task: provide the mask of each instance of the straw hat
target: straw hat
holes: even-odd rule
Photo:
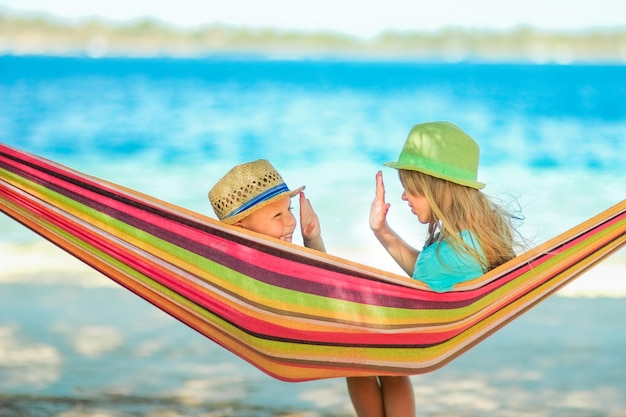
[[[397,169],[417,171],[455,183],[477,189],[485,188],[485,184],[477,181],[477,175],[480,150],[476,141],[451,122],[439,121],[414,125],[410,132],[397,161],[383,164],[386,166]]]
[[[260,159],[251,162],[238,165],[233,168],[219,180],[209,192],[208,196],[214,211],[219,220],[228,224],[233,224],[266,205],[285,197],[293,197],[301,192],[305,187],[290,191],[280,175],[270,162],[264,159]]]

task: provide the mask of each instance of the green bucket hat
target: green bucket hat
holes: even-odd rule
[[[391,168],[423,172],[429,175],[455,183],[477,189],[485,188],[485,184],[477,181],[477,175],[480,151],[477,142],[453,123],[442,121],[417,124],[413,127],[410,132],[397,161],[383,164]]]

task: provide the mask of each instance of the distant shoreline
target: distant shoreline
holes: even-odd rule
[[[128,23],[118,23],[100,20],[86,20],[78,22],[67,22],[49,17],[31,16],[18,16],[0,11],[0,55],[52,55],[100,57],[161,57],[184,58],[214,56],[255,56],[280,59],[316,59],[320,58],[363,59],[386,61],[405,60],[448,62],[507,62],[545,64],[614,64],[621,65],[626,63],[626,27],[580,32],[549,32],[527,27],[519,27],[506,31],[473,30],[457,28],[449,28],[434,32],[387,32],[369,40],[328,32],[313,33],[267,29],[255,29],[217,25],[185,30],[175,28],[154,20],[141,20]]]

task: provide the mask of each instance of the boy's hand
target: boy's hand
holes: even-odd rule
[[[321,229],[318,217],[314,211],[310,202],[305,196],[303,191],[299,195],[300,217],[301,232],[305,240],[310,240],[321,236]]]
[[[311,204],[302,191],[299,195],[300,217],[300,223],[304,244],[307,247],[325,252],[325,248],[321,236],[321,226],[317,215],[313,209]]]

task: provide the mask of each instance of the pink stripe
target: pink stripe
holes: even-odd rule
[[[53,211],[44,206],[33,201],[15,197],[15,202],[29,209],[29,211],[74,236],[79,240],[107,254],[143,274],[151,277],[156,281],[202,306],[213,313],[224,318],[249,332],[278,339],[292,339],[308,342],[334,344],[362,344],[375,345],[379,344],[390,345],[403,345],[428,344],[440,342],[454,336],[468,327],[458,328],[452,331],[424,333],[424,328],[417,332],[392,334],[382,340],[378,334],[368,332],[351,334],[347,333],[317,332],[283,327],[248,316],[234,309],[229,305],[218,302],[215,298],[210,295],[206,288],[202,289],[170,274],[150,262],[140,260],[136,255],[113,243],[103,243],[103,237],[64,217],[58,215]]]
[[[64,181],[56,177],[25,166],[18,166],[10,160],[6,163],[46,182],[68,190],[100,204],[110,207],[157,226],[169,232],[177,234],[185,239],[220,252],[225,253],[249,264],[249,259],[255,259],[255,266],[276,273],[282,273],[289,271],[299,279],[331,286],[339,291],[344,290],[363,291],[365,283],[376,295],[390,296],[401,298],[414,299],[416,290],[421,292],[420,299],[445,303],[449,301],[456,301],[476,298],[476,294],[470,292],[441,294],[418,290],[386,283],[362,279],[293,261],[259,251],[250,247],[197,230],[101,195]],[[85,182],[115,194],[119,192],[74,175],[69,175],[77,180]],[[64,175],[64,171],[47,166],[42,162],[45,167]],[[133,199],[134,201],[154,207],[145,200]]]

